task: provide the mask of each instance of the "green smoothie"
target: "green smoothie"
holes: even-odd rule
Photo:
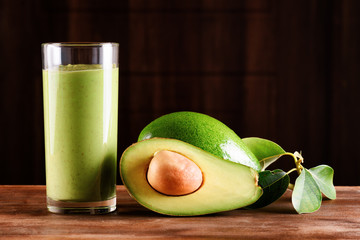
[[[47,195],[50,199],[58,201],[72,201],[79,202],[102,201],[114,198],[116,193],[117,136],[118,108],[118,68],[101,69],[101,65],[68,65],[55,69],[43,70],[44,112],[45,134],[46,178]]]

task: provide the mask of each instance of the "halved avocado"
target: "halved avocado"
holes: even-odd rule
[[[149,209],[156,212],[167,215],[186,216],[201,215],[237,209],[252,204],[262,195],[262,189],[258,185],[258,175],[257,171],[247,166],[222,159],[190,144],[184,142],[179,140],[160,138],[154,138],[141,141],[132,145],[125,150],[120,161],[120,174],[123,182],[131,196],[139,203]],[[171,196],[160,193],[151,187],[147,180],[147,172],[149,164],[152,159],[154,154],[163,150],[171,151],[182,155],[194,162],[201,169],[203,176],[203,181],[201,187],[194,192],[186,195],[178,196]]]

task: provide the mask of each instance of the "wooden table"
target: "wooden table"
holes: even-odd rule
[[[117,212],[105,215],[58,215],[47,212],[45,197],[45,186],[0,186],[0,239],[144,239],[186,239],[288,239],[360,239],[360,187],[337,187],[337,199],[332,201],[328,200],[324,201],[320,210],[314,213],[299,215],[294,212],[290,201],[291,191],[287,192],[281,199],[267,207],[256,210],[238,210],[198,217],[172,217],[160,215],[150,211],[137,204],[134,200],[130,198],[123,186],[117,186]]]

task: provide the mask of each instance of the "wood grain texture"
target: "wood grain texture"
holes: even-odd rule
[[[360,22],[360,5],[358,0],[306,0],[300,1],[274,0],[151,0],[69,0],[65,1],[47,0],[20,1],[0,0],[0,7],[0,117],[1,136],[0,141],[0,155],[3,159],[4,173],[0,175],[0,184],[45,184],[45,174],[41,67],[40,44],[44,42],[75,41],[112,41],[120,43],[120,74],[118,156],[131,144],[136,141],[139,133],[149,122],[166,113],[183,110],[202,112],[221,120],[242,137],[256,136],[270,139],[278,143],[286,150],[292,152],[301,150],[305,158],[305,166],[309,168],[321,164],[328,164],[335,169],[334,181],[336,185],[360,185],[358,174],[360,163],[357,159],[357,149],[360,144],[358,119],[360,112],[358,97],[360,90],[360,34],[358,30]],[[283,160],[273,167],[288,170],[293,167],[292,161]]]
[[[76,215],[58,215],[47,212],[45,200],[45,186],[0,186],[0,239],[114,239],[220,239],[360,239],[360,187],[337,187],[337,199],[324,201],[322,207],[316,213],[299,215],[294,212],[290,200],[290,192],[286,193],[283,197],[274,203],[262,209],[254,210],[238,210],[198,217],[172,217],[160,215],[146,209],[135,202],[127,193],[123,186],[117,186],[117,211],[107,215],[98,216]]]

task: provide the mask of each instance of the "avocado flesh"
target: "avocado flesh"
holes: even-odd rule
[[[262,195],[262,189],[257,185],[258,177],[258,173],[253,169],[243,165],[219,158],[207,152],[187,143],[175,139],[153,138],[134,144],[125,150],[120,161],[120,174],[123,182],[131,196],[139,203],[150,210],[166,215],[187,216],[201,215],[231,210],[243,207],[254,203]],[[148,182],[146,176],[148,166],[154,154],[162,150],[166,150],[175,152],[181,154],[194,162],[202,170],[203,176],[203,182],[201,187],[196,191],[190,194],[181,196],[169,196],[158,192],[151,187]]]
[[[237,134],[223,123],[214,118],[204,114],[195,112],[184,111],[182,112],[176,112],[164,115],[154,120],[143,129],[139,135],[138,140],[139,141],[155,137],[164,138],[171,138],[180,140],[191,144],[219,157],[225,159],[251,167],[259,172],[261,169],[261,165],[256,157]]]

